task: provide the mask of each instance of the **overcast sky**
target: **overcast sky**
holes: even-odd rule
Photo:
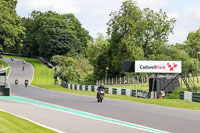
[[[22,17],[27,17],[34,10],[45,12],[50,10],[62,14],[69,13],[73,13],[79,20],[85,29],[88,30],[90,35],[95,38],[97,35],[97,33],[104,33],[106,36],[107,27],[106,23],[108,22],[109,18],[109,13],[114,11],[118,11],[124,0],[18,0],[17,8],[16,8],[18,15]],[[187,38],[188,33],[192,31],[197,31],[200,26],[200,0],[137,0],[138,5],[141,9],[145,8],[149,8],[157,11],[161,9],[167,13],[170,18],[176,18],[177,22],[174,30],[174,34],[169,36],[169,43],[183,43]]]

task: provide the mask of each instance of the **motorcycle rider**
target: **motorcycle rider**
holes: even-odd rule
[[[26,78],[25,83],[25,87],[27,87],[29,83],[29,82]]]
[[[100,91],[105,91],[105,88],[103,82],[97,89],[97,100],[99,97]]]
[[[15,80],[15,85],[19,84],[18,83],[18,79]]]

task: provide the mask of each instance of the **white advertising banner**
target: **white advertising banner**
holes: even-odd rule
[[[135,61],[135,72],[152,73],[181,73],[182,71],[182,62],[180,61]]]

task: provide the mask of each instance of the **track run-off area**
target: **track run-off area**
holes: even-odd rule
[[[196,110],[182,109],[178,108],[154,105],[134,102],[122,101],[123,100],[104,99],[103,103],[97,103],[95,97],[85,96],[60,92],[52,91],[44,89],[29,85],[28,87],[24,87],[24,80],[28,79],[31,82],[34,76],[34,71],[32,66],[28,62],[24,65],[22,60],[16,59],[12,62],[9,57],[3,59],[9,64],[11,69],[10,74],[8,77],[8,83],[10,83],[11,89],[11,96],[4,96],[0,97],[0,110],[25,118],[41,125],[43,125],[58,132],[77,133],[81,132],[94,133],[98,133],[103,132],[107,133],[111,132],[120,133],[145,133],[149,132],[160,133],[170,132],[179,133],[186,133],[190,132],[194,133],[198,133],[200,130],[199,123],[200,125],[200,111]],[[15,79],[19,79],[19,84],[17,85],[14,84]],[[22,68],[23,64],[26,70],[22,71]]]

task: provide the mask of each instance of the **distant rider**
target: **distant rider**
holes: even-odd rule
[[[16,78],[15,83],[16,86],[18,84],[18,80]]]
[[[103,82],[97,89],[97,99],[98,99],[100,92],[101,91],[105,91],[105,88]]]
[[[25,87],[27,87],[29,83],[29,81],[27,80],[25,80]]]

